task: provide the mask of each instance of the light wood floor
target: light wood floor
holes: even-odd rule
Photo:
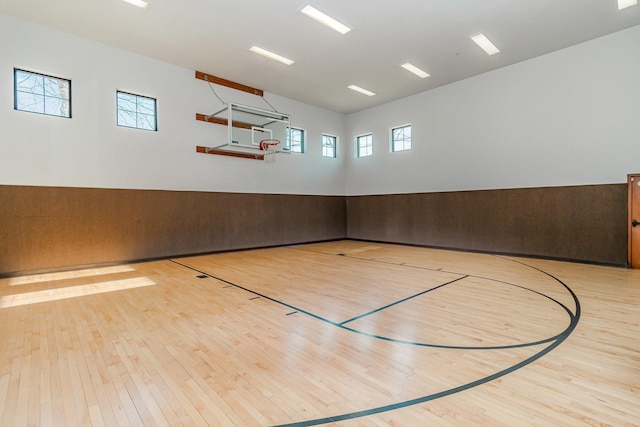
[[[0,280],[0,426],[273,426],[277,425],[392,426],[636,426],[640,424],[640,271],[636,270],[351,241],[342,241],[178,259]]]

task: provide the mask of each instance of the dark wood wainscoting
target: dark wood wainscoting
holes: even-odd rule
[[[627,190],[625,184],[600,185],[430,193],[361,196],[349,197],[347,201],[347,238],[478,251],[532,256],[619,265],[627,265]]]
[[[286,195],[106,189],[17,186],[0,186],[0,275],[4,275],[181,255],[339,239],[345,237],[346,202],[343,196]]]
[[[360,196],[289,195],[15,186],[0,186],[0,276],[193,254],[351,238],[356,239],[619,265],[627,264],[627,184],[606,185]]]

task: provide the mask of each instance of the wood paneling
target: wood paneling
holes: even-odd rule
[[[228,119],[220,118],[199,113],[196,113],[196,120],[200,121],[204,121],[210,123],[223,125],[228,126]],[[233,121],[231,126],[238,128],[249,129],[253,128],[251,124],[237,121]]]
[[[476,251],[502,253],[620,265],[627,264],[627,184],[607,185],[342,197],[336,196],[252,194],[13,186],[0,186],[0,275],[201,253],[349,238]]]
[[[336,196],[286,195],[103,189],[15,186],[0,186],[0,275],[39,270],[44,270],[190,254],[338,239],[345,237],[345,197]]]
[[[625,265],[627,260],[627,192],[625,184],[601,185],[432,193],[362,196],[348,198],[347,238],[479,251],[526,255],[571,260]]]
[[[247,151],[232,151],[226,147],[235,148],[232,146],[225,145],[220,147],[214,147],[196,146],[196,152],[200,153],[209,154],[219,155],[242,158],[250,159],[255,160],[264,160],[266,152],[264,151],[254,150],[253,154]]]
[[[206,81],[212,83],[224,86],[249,93],[259,96],[264,96],[264,90],[242,84],[201,72],[197,71],[195,73],[195,78]]]

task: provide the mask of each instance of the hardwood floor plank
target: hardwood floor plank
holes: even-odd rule
[[[505,257],[356,241],[340,241],[139,263],[113,268],[0,280],[0,425],[187,426],[269,426],[310,421],[332,426],[481,425],[581,426],[592,425],[635,426],[640,418],[640,344],[636,336],[640,326],[640,271],[543,260]]]

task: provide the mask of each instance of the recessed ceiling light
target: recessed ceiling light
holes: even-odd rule
[[[637,5],[637,0],[617,0],[618,5],[618,9],[620,10],[633,6]]]
[[[484,34],[480,33],[471,37],[471,39],[483,49],[488,55],[493,55],[501,52]]]
[[[355,85],[349,85],[348,88],[358,92],[364,94],[368,96],[372,96],[376,95],[375,93]]]
[[[285,57],[279,55],[264,49],[256,46],[252,46],[249,50],[253,52],[285,64],[290,65],[294,63],[294,61]]]
[[[148,6],[148,3],[146,1],[140,0],[122,0],[128,3],[138,7],[144,9]]]
[[[421,78],[425,78],[430,76],[429,74],[419,68],[415,66],[410,63],[406,63],[401,65],[401,67],[407,70]]]
[[[349,27],[309,5],[306,5],[301,11],[301,12],[328,27],[342,34],[345,34],[351,30]]]

